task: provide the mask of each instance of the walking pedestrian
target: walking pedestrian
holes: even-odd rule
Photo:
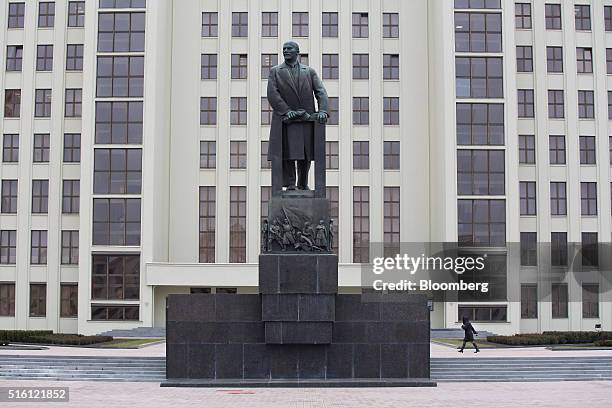
[[[464,336],[463,343],[461,347],[458,351],[462,354],[467,342],[471,342],[475,349],[474,353],[478,353],[479,349],[474,339],[474,335],[478,334],[467,317],[462,317],[463,323],[461,327],[464,331]]]

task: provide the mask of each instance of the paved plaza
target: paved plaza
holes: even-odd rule
[[[468,384],[442,383],[436,388],[362,388],[328,389],[241,389],[161,388],[154,383],[36,382],[35,386],[70,386],[70,403],[2,403],[2,407],[85,407],[89,408],[128,407],[132,408],[179,407],[196,406],[210,408],[226,407],[233,408],[346,408],[457,407],[479,406],[500,408],[509,407],[608,407],[612,398],[612,382],[596,382],[507,383],[472,383]],[[32,381],[0,381],[0,386],[34,386]]]

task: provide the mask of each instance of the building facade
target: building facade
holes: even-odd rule
[[[290,38],[300,43],[301,62],[317,69],[330,96],[330,121],[327,128],[327,183],[339,259],[340,292],[360,293],[361,264],[368,261],[370,242],[394,249],[404,242],[456,242],[467,251],[477,248],[497,260],[498,267],[488,275],[504,293],[494,299],[466,299],[454,293],[432,298],[432,327],[458,327],[461,316],[469,315],[484,329],[499,333],[594,329],[596,324],[612,331],[611,283],[605,261],[611,239],[612,80],[612,0],[376,0],[283,1],[279,0],[100,0],[70,1],[6,0],[0,8],[0,80],[4,107],[1,112],[0,317],[0,329],[48,329],[61,332],[98,333],[113,329],[165,325],[165,297],[171,293],[233,292],[256,293],[261,220],[266,216],[271,180],[266,154],[271,113],[265,97],[268,69],[282,61],[282,42]]]

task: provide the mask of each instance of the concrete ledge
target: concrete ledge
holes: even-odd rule
[[[424,378],[403,379],[385,378],[379,379],[317,379],[271,380],[267,379],[257,380],[229,379],[212,380],[202,379],[176,379],[166,380],[160,383],[160,387],[197,387],[220,388],[224,387],[275,388],[350,388],[373,387],[437,387],[437,382]]]

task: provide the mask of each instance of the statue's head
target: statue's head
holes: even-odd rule
[[[299,53],[299,46],[296,42],[292,41],[288,41],[283,44],[283,55],[286,62],[290,62],[292,63],[296,61],[298,57]]]

